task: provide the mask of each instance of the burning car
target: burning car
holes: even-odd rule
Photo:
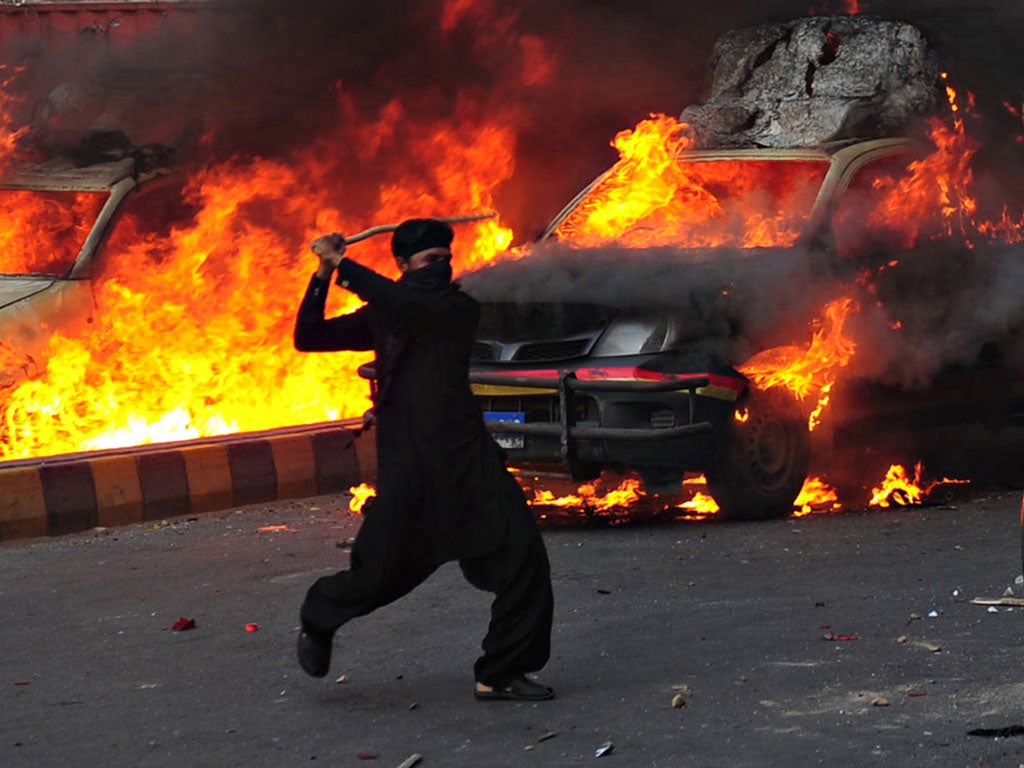
[[[712,98],[675,119],[659,115],[616,138],[621,160],[578,194],[527,250],[525,257],[467,275],[462,284],[485,304],[470,378],[491,430],[516,467],[529,471],[553,470],[583,481],[609,468],[639,471],[649,493],[677,492],[686,473],[703,473],[724,518],[751,521],[788,514],[808,475],[812,435],[837,376],[854,352],[841,326],[858,305],[868,306],[881,336],[915,322],[899,305],[912,275],[961,264],[972,246],[949,218],[965,218],[946,177],[966,155],[955,144],[963,126],[924,116],[935,111],[943,81],[923,38],[912,26],[867,19],[817,17],[731,33],[717,47]],[[917,139],[907,128],[917,121],[931,127]],[[964,348],[964,363],[978,350]]]
[[[788,392],[755,386],[739,365],[761,352],[780,349],[781,328],[752,328],[735,302],[797,268],[828,270],[851,245],[849,200],[859,197],[895,161],[903,168],[919,147],[907,139],[878,139],[799,149],[684,150],[675,158],[687,179],[719,184],[716,203],[722,211],[759,199],[766,209],[787,211],[786,222],[769,233],[752,231],[706,232],[707,238],[728,237],[734,245],[680,249],[658,245],[628,256],[615,249],[603,253],[555,252],[553,259],[537,258],[547,243],[578,236],[594,196],[600,197],[610,178],[602,175],[561,212],[541,236],[535,253],[518,264],[498,265],[490,271],[517,272],[516,282],[531,285],[531,276],[560,274],[579,296],[605,296],[600,304],[547,301],[538,279],[517,302],[486,301],[473,363],[474,388],[497,439],[516,465],[561,465],[579,480],[591,477],[604,468],[638,469],[649,492],[677,492],[686,471],[705,473],[711,493],[727,518],[760,519],[789,512],[807,474],[810,457],[808,414]],[[622,258],[648,259],[629,279],[645,281],[645,288],[623,286]],[[581,258],[599,262],[592,278],[613,290],[567,277],[574,271],[583,273]],[[645,244],[652,222],[638,220],[626,234],[643,233]],[[630,306],[613,300],[617,279]],[[670,274],[682,272],[688,289],[677,292],[681,279]]]
[[[132,153],[111,134],[93,138],[94,147],[107,143],[107,151],[116,156],[62,157],[9,170],[0,180],[0,197],[7,212],[0,234],[0,388],[9,388],[44,371],[50,339],[55,335],[77,335],[94,320],[95,305],[91,283],[99,268],[98,261],[126,201],[144,186],[167,175],[152,148]]]

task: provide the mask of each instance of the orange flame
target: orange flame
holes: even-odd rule
[[[19,101],[12,91],[12,85],[23,71],[25,67],[15,67],[5,64],[0,64],[0,108],[0,167],[6,167],[11,160],[20,155],[19,141],[30,131],[29,126],[17,126],[11,117],[13,113],[12,107]]]
[[[24,382],[6,394],[1,404],[0,460],[192,438],[359,416],[369,405],[367,384],[353,373],[367,354],[302,355],[291,347],[291,329],[297,303],[316,263],[306,244],[317,234],[337,228],[355,229],[342,207],[333,205],[320,151],[310,150],[289,163],[264,159],[236,160],[205,169],[189,179],[186,189],[192,215],[165,230],[152,228],[143,212],[122,218],[104,253],[103,273],[93,284],[99,316],[87,334],[75,339],[56,334],[50,338],[47,375]],[[493,189],[511,174],[515,135],[498,122],[473,121],[468,116],[451,124],[423,125],[407,151],[431,160],[422,176],[382,183],[378,190],[375,222],[396,222],[414,215],[439,215],[493,209]],[[457,261],[466,266],[498,257],[512,240],[512,231],[496,219],[457,227]],[[7,238],[0,227],[0,253],[30,226],[45,232],[74,231],[87,217],[90,199],[66,201],[45,230],[34,210],[6,209]],[[396,273],[384,238],[353,246],[353,257],[386,273]],[[328,314],[354,309],[359,303],[355,297],[335,289]],[[10,207],[22,202],[18,193],[3,198]],[[363,129],[387,131],[385,116],[380,124]],[[33,261],[27,269],[47,268]]]
[[[534,489],[534,495],[529,504],[536,506],[549,506],[566,508],[585,507],[591,511],[602,512],[621,507],[627,507],[641,498],[640,481],[633,478],[626,478],[615,488],[604,493],[599,492],[596,484],[585,484],[578,487],[577,495],[556,496],[552,491],[541,489]]]
[[[885,477],[880,486],[872,488],[872,497],[868,505],[886,508],[893,503],[902,506],[920,504],[923,491],[919,486],[922,466],[919,461],[915,466],[914,478],[909,477],[903,465],[891,465]]]
[[[736,246],[746,248],[790,245],[796,240],[827,167],[817,162],[726,161],[710,159],[698,162],[679,162],[680,154],[694,145],[687,125],[661,113],[639,123],[636,128],[618,133],[613,142],[621,158],[556,230],[556,235],[577,245],[593,246],[614,242],[631,247],[673,246],[680,247]]]
[[[753,380],[759,388],[766,389],[778,386],[785,386],[801,401],[814,391],[819,399],[809,418],[808,429],[812,431],[819,422],[821,414],[828,402],[830,390],[836,379],[837,370],[848,365],[855,352],[856,344],[844,334],[844,324],[849,315],[858,308],[852,298],[843,298],[829,303],[825,308],[823,321],[813,335],[810,345],[803,351],[796,347],[772,348],[756,355],[741,367],[740,371]]]
[[[352,497],[349,503],[349,510],[355,514],[361,514],[365,505],[369,499],[376,496],[376,490],[374,486],[366,483],[361,483],[360,485],[349,488],[349,492]]]
[[[912,479],[902,465],[895,464],[890,466],[881,485],[872,489],[872,497],[868,506],[886,508],[894,504],[901,506],[921,504],[922,498],[940,484],[968,484],[970,480],[955,479],[944,477],[940,480],[934,481],[927,484],[921,488],[922,465],[919,461],[915,466],[914,474]]]
[[[810,514],[817,509],[827,508],[832,511],[836,511],[842,508],[842,504],[839,502],[837,492],[820,478],[807,478],[800,492],[794,502],[794,516],[799,517]]]

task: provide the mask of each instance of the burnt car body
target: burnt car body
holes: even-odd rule
[[[101,255],[127,202],[143,188],[151,189],[169,176],[167,170],[147,156],[128,154],[112,160],[83,164],[81,158],[53,158],[42,163],[10,169],[0,179],[0,198],[5,202],[6,219],[0,235],[0,387],[8,388],[45,371],[50,338],[56,334],[75,336],[93,321],[96,309],[92,280],[99,272]]]
[[[479,291],[485,307],[472,365],[473,388],[493,434],[508,453],[510,463],[527,471],[559,470],[583,481],[606,469],[638,471],[650,492],[676,492],[686,472],[705,473],[710,491],[727,519],[754,520],[789,514],[806,477],[813,453],[806,417],[811,404],[799,403],[782,388],[759,389],[740,370],[748,360],[781,344],[793,344],[792,323],[784,330],[770,327],[746,328],[734,318],[722,326],[687,325],[691,318],[666,302],[658,306],[599,306],[547,300],[494,301],[500,291]],[[889,268],[880,285],[895,285],[935,257],[893,247],[902,233],[885,232],[886,247],[880,248],[864,214],[864,201],[873,194],[879,178],[904,173],[913,160],[929,150],[908,138],[875,138],[800,149],[760,148],[686,151],[678,156],[679,163],[803,163],[818,167],[820,176],[796,238],[786,249],[749,248],[733,252],[711,248],[676,248],[667,254],[684,280],[705,286],[708,297],[731,288],[718,271],[708,279],[701,274],[731,259],[763,267],[752,279],[765,281],[762,292],[771,292],[771,264],[786,250],[796,253],[809,271],[845,278],[862,269]],[[933,419],[942,393],[955,395],[946,403],[954,419],[963,417],[967,386],[977,399],[977,367],[965,366],[943,386],[931,389],[928,399],[912,389],[854,381],[838,396],[849,406],[851,425],[896,418],[886,404],[902,402],[901,414],[914,413],[910,420]],[[539,247],[552,240],[604,179],[600,177],[581,192],[540,236]],[[601,279],[614,286],[626,268],[604,265]],[[831,423],[817,434],[831,443],[844,425]],[[516,282],[514,265],[490,283]],[[790,318],[805,324],[813,319],[795,309]],[[481,283],[471,275],[466,287],[472,294]],[[520,262],[525,270],[534,257],[530,254]],[[962,258],[962,243],[954,251]],[[720,343],[707,343],[716,334]]]

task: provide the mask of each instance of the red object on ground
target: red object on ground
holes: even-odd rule
[[[14,683],[15,686],[26,686],[30,684],[30,681],[26,680],[15,680]]]
[[[195,629],[197,625],[195,620],[190,618],[180,617],[171,627],[172,631],[183,631]]]
[[[252,633],[259,630],[259,625],[256,623],[247,623],[245,626],[246,632]]]
[[[373,760],[378,759],[379,755],[372,753],[359,752],[357,756],[359,760]]]
[[[830,641],[851,641],[859,639],[856,635],[837,634],[829,633],[825,634],[823,639]]]

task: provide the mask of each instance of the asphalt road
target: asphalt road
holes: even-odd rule
[[[334,667],[326,680],[306,678],[294,661],[298,603],[312,578],[341,566],[360,520],[340,510],[344,497],[325,497],[50,539],[14,541],[0,546],[0,766],[20,766],[398,766],[417,753],[423,766],[813,766],[1017,767],[1024,764],[1024,736],[976,736],[968,731],[1024,725],[1024,683],[1020,647],[1024,610],[971,604],[972,598],[1000,598],[1020,573],[1019,492],[1001,492],[959,501],[955,506],[832,514],[754,524],[683,522],[599,529],[545,529],[554,575],[556,609],[553,658],[540,677],[558,689],[558,699],[540,704],[474,702],[471,666],[487,622],[489,598],[463,582],[456,566],[446,566],[414,594],[344,628],[337,638]],[[180,618],[195,620],[194,630],[172,631]],[[607,741],[612,751],[594,756]]]

